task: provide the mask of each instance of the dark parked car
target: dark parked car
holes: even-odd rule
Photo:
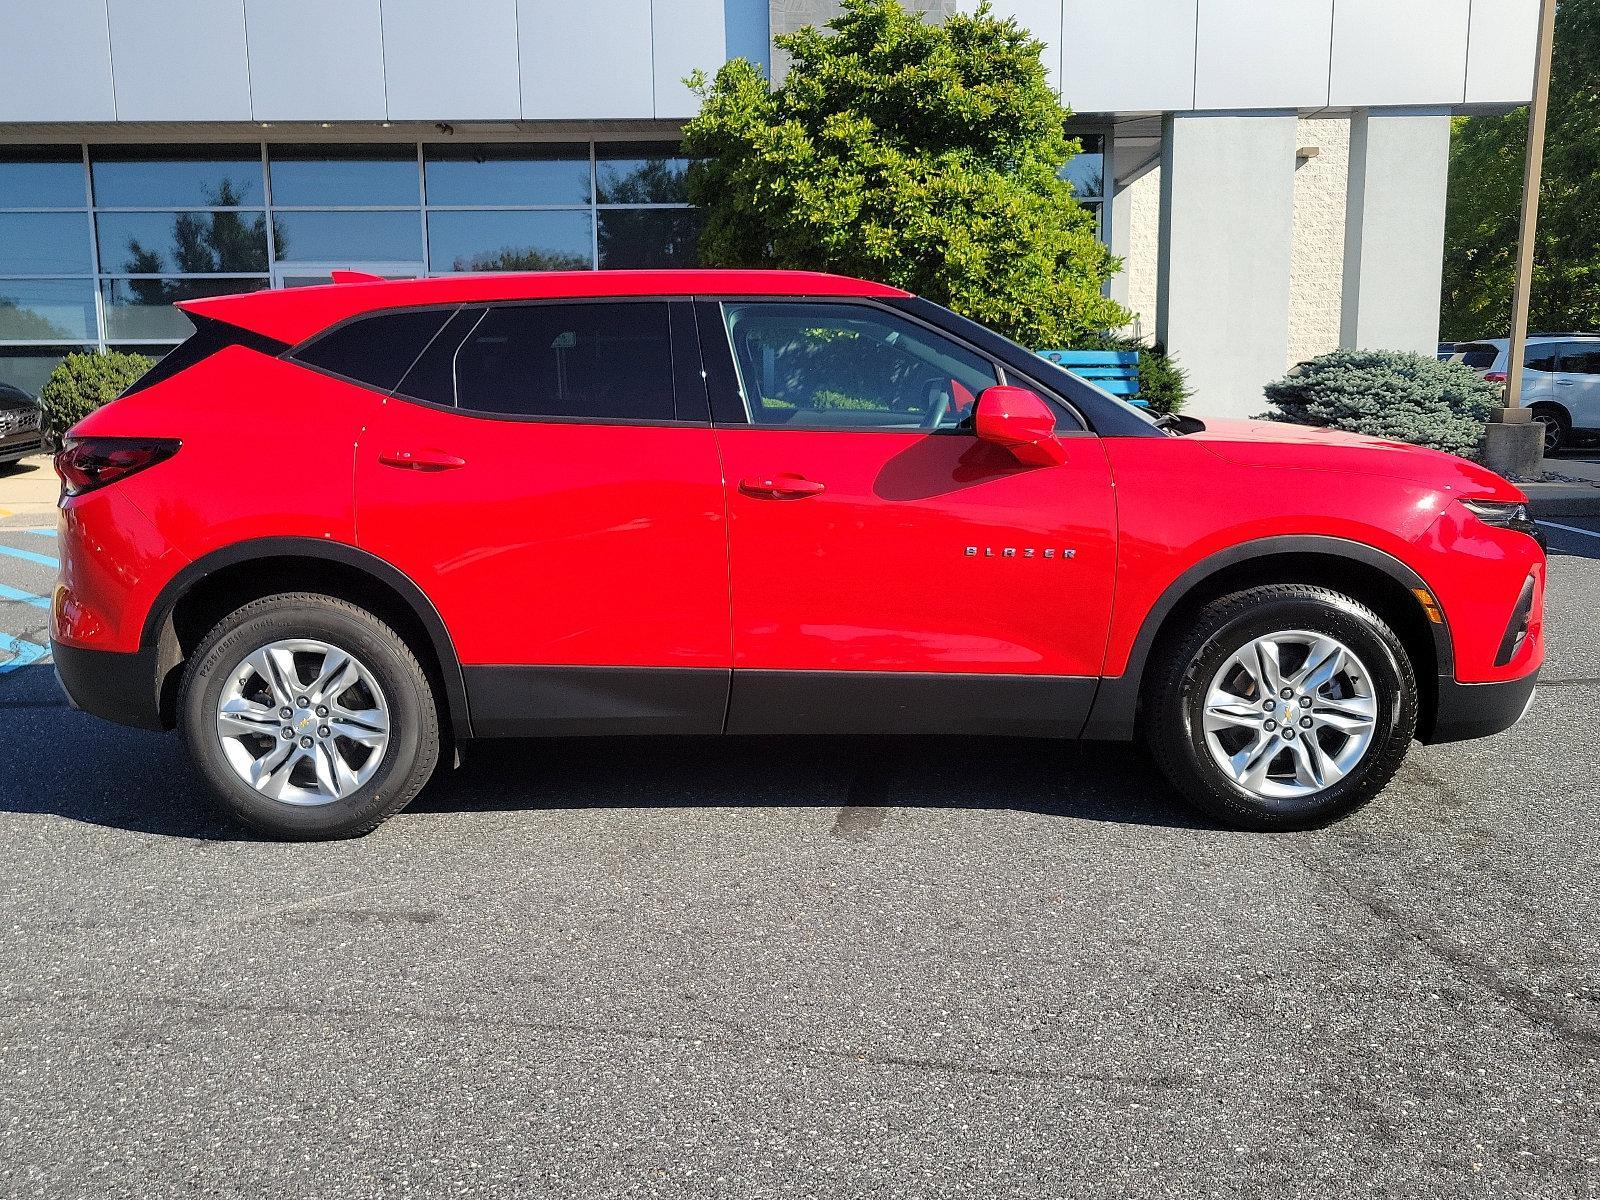
[[[37,401],[19,388],[0,383],[0,465],[13,463],[26,456],[42,451],[41,410]]]

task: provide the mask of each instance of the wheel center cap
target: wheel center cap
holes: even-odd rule
[[[308,731],[316,725],[317,719],[313,713],[308,710],[301,714],[295,722],[295,727],[299,732],[304,733]]]

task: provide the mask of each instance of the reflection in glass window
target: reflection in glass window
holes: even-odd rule
[[[240,146],[104,146],[90,148],[95,205],[102,207],[221,207],[262,204],[264,194],[259,146],[253,144]]]
[[[428,145],[424,148],[427,201],[428,205],[586,205],[591,200],[589,146],[582,144],[533,144]]]
[[[218,278],[214,279],[116,279],[103,281],[101,286],[107,339],[121,341],[181,340],[193,331],[192,323],[172,305],[177,301],[232,293],[260,290],[268,285],[267,279]]]
[[[455,374],[459,407],[475,411],[525,416],[659,420],[674,419],[673,379],[667,304],[654,302],[506,306],[492,308],[461,345],[455,356]]]
[[[1081,151],[1067,162],[1060,172],[1061,176],[1072,183],[1075,194],[1081,199],[1104,197],[1104,169],[1103,136],[1096,134],[1072,134],[1082,147]]]
[[[997,381],[994,369],[986,360],[940,335],[897,316],[858,304],[774,303],[732,303],[722,306],[743,392],[755,423],[901,430],[955,428],[972,413],[977,395]]]
[[[603,269],[643,269],[691,267],[698,264],[697,245],[703,215],[695,209],[609,209],[598,213],[599,266]]]
[[[88,273],[93,269],[88,242],[88,218],[87,213],[0,213],[0,274],[61,274]]]
[[[432,211],[428,218],[430,269],[435,272],[464,271],[525,271],[590,269],[593,265],[593,229],[590,211]]]
[[[178,212],[98,213],[97,222],[101,268],[104,272],[136,274],[201,274],[223,272],[259,272],[267,269],[267,231],[265,214],[259,210],[214,212],[200,211]]]
[[[0,279],[0,341],[60,341],[92,339],[96,336],[92,280],[34,280]]]
[[[418,206],[420,199],[417,158],[414,145],[312,145],[304,146],[268,146],[273,206]]]
[[[85,208],[86,200],[81,149],[77,146],[10,146],[0,149],[0,207],[25,208]]]
[[[90,353],[94,347],[83,345],[65,345],[61,346],[0,346],[0,384],[17,388],[35,398],[61,359],[70,353]]]
[[[688,199],[686,177],[689,160],[679,156],[676,143],[596,143],[597,202],[604,204],[686,203]]]
[[[422,233],[417,209],[409,211],[341,212],[275,212],[275,253],[278,261],[349,263],[365,261],[400,261],[421,263],[422,257]]]

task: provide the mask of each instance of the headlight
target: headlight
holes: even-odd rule
[[[1460,503],[1487,524],[1506,526],[1530,521],[1526,505],[1520,502],[1508,502],[1479,499],[1462,499]]]
[[[1532,537],[1542,545],[1544,541],[1543,535],[1529,514],[1526,503],[1463,498],[1459,503],[1485,524],[1517,531]]]

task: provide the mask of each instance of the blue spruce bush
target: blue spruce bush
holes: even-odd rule
[[[1297,365],[1286,377],[1266,386],[1265,394],[1277,410],[1262,414],[1261,419],[1332,428],[1402,441],[1468,457],[1478,452],[1485,422],[1501,401],[1500,388],[1465,366],[1418,354],[1379,350],[1338,350]]]

